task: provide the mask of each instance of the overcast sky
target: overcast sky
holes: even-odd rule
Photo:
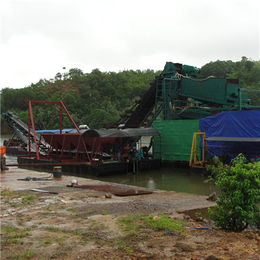
[[[41,79],[53,79],[58,72],[63,73],[72,68],[79,68],[85,73],[89,73],[97,67],[101,72],[144,69],[163,70],[166,60],[200,67],[211,61],[222,60],[240,61],[242,56],[255,60],[259,60],[260,43],[259,39],[260,31],[260,0],[186,0],[181,1],[169,0],[156,1],[152,0],[0,0],[1,15],[0,24],[1,28],[0,77],[0,88],[22,88],[37,82]]]

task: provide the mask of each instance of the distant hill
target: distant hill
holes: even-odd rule
[[[102,72],[98,69],[94,69],[91,73],[82,73],[84,72],[76,67],[64,73],[57,73],[53,79],[41,79],[35,84],[19,89],[4,88],[1,92],[1,113],[12,111],[23,121],[27,123],[28,117],[28,104],[24,102],[25,100],[64,101],[66,107],[70,113],[76,124],[86,124],[93,128],[100,128],[107,124],[118,120],[123,111],[129,109],[149,88],[151,83],[160,72],[160,71],[147,70],[143,71],[137,70],[126,70],[118,72]],[[212,76],[232,78],[239,78],[242,88],[260,90],[260,61],[255,61],[242,57],[241,61],[237,62],[219,60],[205,64],[201,69],[200,76],[203,77]],[[36,127],[40,128],[44,125],[46,129],[53,129],[58,128],[58,117],[59,109],[53,105],[49,104],[33,104],[33,110]],[[249,95],[255,105],[260,105],[260,100],[259,95]],[[1,128],[3,134],[7,131],[6,123],[1,120]],[[63,127],[71,127],[69,120],[64,118]]]

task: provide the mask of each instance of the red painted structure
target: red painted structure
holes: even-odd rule
[[[37,160],[44,159],[51,159],[62,162],[72,162],[86,161],[91,163],[95,162],[99,161],[96,159],[97,155],[102,155],[104,150],[108,149],[115,142],[116,138],[99,138],[95,137],[91,138],[85,138],[81,135],[88,129],[81,130],[78,128],[62,101],[24,101],[28,103],[28,132],[29,154],[24,156],[24,154],[18,157],[36,157]],[[59,104],[59,133],[41,133],[41,137],[44,140],[37,141],[34,121],[32,107],[32,103],[46,103]],[[63,111],[64,111],[73,125],[75,130],[65,133],[63,131],[62,123]],[[33,137],[36,149],[36,155],[32,154],[31,149],[31,131],[33,131]],[[48,152],[47,155],[40,154],[40,150],[39,146],[45,144],[45,148]]]
[[[88,129],[79,129],[73,120],[62,101],[26,101],[28,104],[28,145],[29,151],[28,155],[22,155],[18,156],[18,165],[6,165],[10,166],[31,167],[36,168],[41,167],[48,170],[52,170],[51,167],[56,166],[63,166],[63,172],[70,173],[80,173],[88,175],[94,175],[99,176],[111,173],[126,173],[130,171],[135,172],[139,170],[152,169],[159,168],[161,163],[161,159],[155,159],[144,157],[140,160],[136,157],[135,150],[128,159],[118,160],[112,160],[110,153],[117,139],[120,141],[121,147],[120,152],[125,152],[122,145],[122,138],[126,139],[135,137],[160,135],[156,129],[148,128],[107,129],[92,130]],[[59,131],[41,131],[40,135],[35,129],[32,106],[33,103],[51,103],[59,105]],[[75,129],[67,131],[62,126],[62,122],[64,111]],[[31,143],[35,143],[36,153],[32,153],[31,148]]]

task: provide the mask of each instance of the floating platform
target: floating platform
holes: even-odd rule
[[[54,166],[62,166],[62,174],[70,174],[82,176],[100,176],[118,174],[125,174],[129,172],[135,173],[140,171],[144,171],[150,169],[159,169],[161,166],[161,159],[148,159],[125,161],[108,161],[100,163],[91,163],[82,161],[76,162],[61,162],[53,160],[41,159],[39,160],[34,157],[18,157],[18,163],[18,167],[42,171],[52,172]],[[7,165],[10,166],[16,166],[14,165]]]

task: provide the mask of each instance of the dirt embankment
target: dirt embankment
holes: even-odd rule
[[[103,183],[95,180],[76,178],[80,185],[92,185],[100,188],[91,189],[90,186],[86,189],[67,187],[74,176],[63,176],[61,180],[43,180],[49,177],[49,173],[42,173],[14,168],[10,169],[1,173],[1,259],[195,259],[260,259],[260,238],[259,231],[246,231],[241,233],[225,232],[213,228],[213,223],[209,222],[201,217],[199,222],[192,219],[186,214],[180,213],[189,210],[193,210],[199,218],[202,213],[201,209],[214,206],[214,202],[207,201],[205,196],[201,196],[167,191],[154,191],[150,194],[123,196],[114,195],[115,190],[126,190],[145,191],[145,189],[109,183]],[[135,231],[127,230],[117,222],[119,218],[131,216],[147,215],[152,214],[151,219],[160,218],[161,214],[177,220],[181,219],[185,221],[184,226],[180,232],[175,232],[172,228],[156,230],[141,224]],[[19,180],[29,176],[36,178],[35,180],[25,181]],[[31,191],[31,189],[37,189],[50,192]],[[109,186],[114,188],[108,191],[104,188]]]

